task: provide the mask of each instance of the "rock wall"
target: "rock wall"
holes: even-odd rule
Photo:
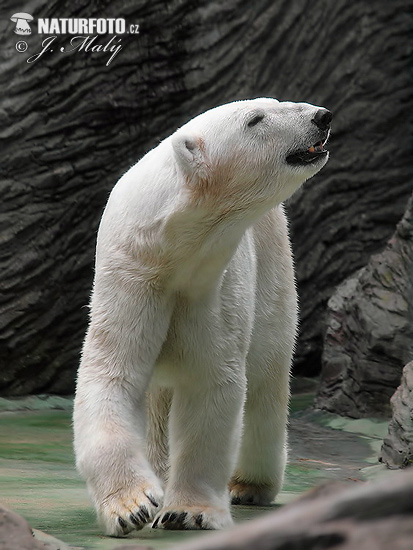
[[[329,312],[323,352],[321,381],[315,405],[319,408],[353,417],[390,415],[390,398],[399,385],[403,367],[411,356],[411,344],[413,337],[412,309],[413,263],[413,195],[409,201],[406,212],[394,235],[383,252],[372,257],[368,265],[340,285],[328,303]]]
[[[81,344],[86,325],[97,226],[109,192],[120,175],[147,151],[189,118],[213,106],[237,99],[267,95],[283,100],[306,101],[330,108],[335,114],[331,148],[331,162],[289,205],[301,301],[302,330],[297,357],[296,372],[313,373],[319,370],[324,307],[335,286],[361,266],[386,242],[402,213],[410,188],[409,114],[411,110],[410,33],[412,25],[409,0],[379,1],[373,3],[268,1],[172,0],[168,2],[137,0],[98,0],[94,2],[28,0],[23,8],[34,17],[27,53],[18,53],[11,15],[16,11],[15,2],[5,0],[0,9],[0,83],[3,98],[0,113],[0,230],[0,395],[19,395],[37,392],[72,393]],[[25,61],[42,50],[36,23],[39,17],[124,17],[128,24],[140,24],[140,35],[122,35],[122,49],[108,66],[108,54],[83,50],[67,53],[70,36],[57,35],[56,44],[31,64]],[[105,45],[109,36],[100,37],[97,42]]]
[[[391,398],[392,418],[389,425],[389,431],[388,435],[384,440],[381,451],[380,461],[385,463],[390,469],[401,468],[413,465],[413,362],[411,362],[404,367],[400,385]]]

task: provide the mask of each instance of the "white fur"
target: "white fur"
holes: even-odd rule
[[[96,270],[88,330],[85,340],[76,391],[74,424],[77,467],[86,480],[99,517],[107,534],[120,536],[156,517],[157,528],[220,528],[231,524],[229,502],[268,504],[281,488],[286,460],[286,432],[290,368],[297,323],[297,309],[293,267],[285,215],[281,203],[325,164],[326,158],[306,167],[289,166],[284,159],[290,151],[307,148],[319,140],[316,126],[310,122],[318,108],[307,104],[281,103],[269,98],[229,103],[194,118],[150,152],[121,178],[112,192],[100,225],[96,257]],[[259,113],[265,118],[250,128],[247,123]]]

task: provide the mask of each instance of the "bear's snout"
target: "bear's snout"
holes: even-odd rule
[[[330,111],[324,108],[320,108],[316,113],[312,121],[319,129],[324,130],[324,131],[329,129],[333,115]]]

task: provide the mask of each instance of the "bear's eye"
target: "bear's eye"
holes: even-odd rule
[[[252,127],[256,125],[264,119],[264,114],[258,114],[254,116],[247,124],[248,127]]]

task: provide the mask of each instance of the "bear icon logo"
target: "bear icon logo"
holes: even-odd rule
[[[31,29],[28,23],[34,19],[30,14],[24,13],[16,13],[9,19],[16,23],[14,31],[17,34],[26,36],[31,34]]]

